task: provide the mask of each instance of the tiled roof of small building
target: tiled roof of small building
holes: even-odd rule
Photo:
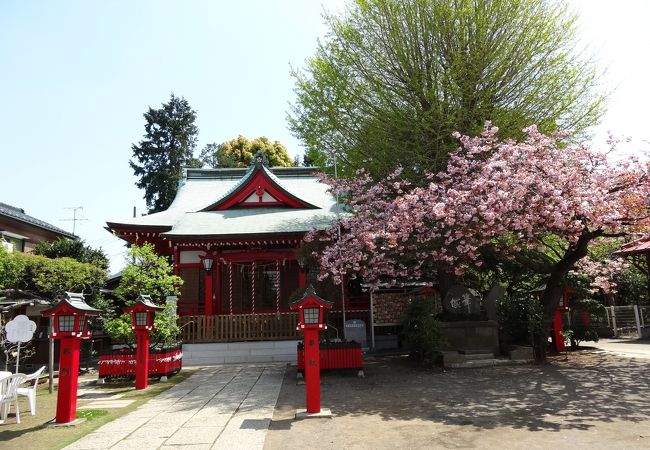
[[[26,214],[23,209],[0,202],[0,215],[44,229],[72,239],[76,239],[75,235],[41,220]]]
[[[641,238],[623,245],[619,250],[613,253],[619,255],[630,255],[639,254],[650,253],[650,236],[645,236]]]

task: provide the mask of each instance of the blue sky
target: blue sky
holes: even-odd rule
[[[303,152],[299,142],[286,129],[286,111],[293,98],[290,65],[300,67],[316,48],[317,39],[325,34],[321,10],[340,10],[343,0],[135,1],[33,1],[5,0],[0,3],[0,151],[1,158],[0,201],[24,208],[26,213],[72,231],[72,211],[65,207],[84,206],[79,215],[87,220],[77,223],[76,232],[90,245],[103,248],[111,258],[113,272],[121,268],[123,244],[103,229],[106,220],[131,216],[134,205],[140,214],[146,210],[128,162],[131,157],[131,144],[142,139],[145,110],[167,101],[172,93],[185,97],[197,112],[197,124],[200,130],[198,150],[210,142],[222,142],[242,134],[250,138],[263,135],[282,142],[293,155]],[[606,129],[635,138],[628,151],[650,150],[647,106],[650,102],[647,49],[650,42],[650,8],[643,0],[599,1],[575,1],[571,4],[581,13],[581,36],[608,71],[604,80],[609,89],[615,88],[604,123],[594,131],[597,143],[603,142]]]

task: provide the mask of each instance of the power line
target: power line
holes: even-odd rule
[[[79,206],[77,207],[65,207],[64,209],[72,210],[73,212],[73,218],[71,219],[59,219],[62,221],[73,221],[73,226],[72,235],[76,235],[75,231],[76,229],[76,222],[79,221],[86,221],[89,219],[85,218],[77,218],[77,211],[79,210],[83,210],[83,206]]]

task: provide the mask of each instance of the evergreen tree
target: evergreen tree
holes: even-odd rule
[[[201,165],[193,156],[199,130],[195,125],[196,113],[185,99],[176,97],[172,93],[170,101],[158,109],[149,108],[144,117],[146,122],[144,139],[138,144],[132,145],[134,159],[128,161],[135,175],[140,177],[136,185],[140,188],[145,190],[145,200],[150,213],[166,210],[173,200],[176,194],[183,167],[196,167]]]
[[[109,262],[107,257],[103,250],[99,249],[95,249],[85,244],[83,240],[73,240],[61,238],[57,240],[49,242],[45,241],[38,243],[34,248],[33,253],[53,259],[57,258],[68,257],[80,262],[92,264],[104,270],[108,270]]]

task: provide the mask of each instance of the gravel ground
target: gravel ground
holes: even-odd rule
[[[364,362],[365,378],[356,378],[356,372],[324,372],[321,384],[322,408],[331,408],[334,418],[294,421],[295,409],[304,407],[305,385],[296,385],[296,367],[288,367],[265,444],[265,449],[386,449],[405,448],[558,449],[650,449],[650,360],[628,358],[595,350],[584,350],[569,355],[568,362],[562,357],[551,358],[548,365],[505,366],[485,369],[422,370],[405,357],[366,358]]]

